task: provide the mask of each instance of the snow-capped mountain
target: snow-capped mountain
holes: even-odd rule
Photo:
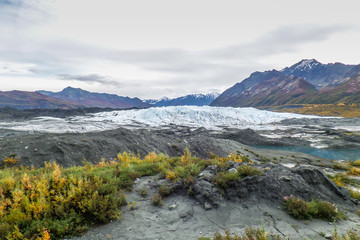
[[[281,70],[282,73],[289,76],[293,75],[297,77],[301,77],[313,85],[318,89],[325,87],[332,86],[336,86],[348,80],[349,78],[354,76],[359,71],[353,71],[359,68],[359,65],[348,65],[341,63],[335,63],[323,64],[314,59],[305,59],[289,67],[287,67]]]
[[[251,108],[212,107],[206,106],[170,106],[168,107],[163,107],[143,109],[138,109],[97,113],[84,116],[73,117],[64,119],[48,117],[43,117],[28,121],[20,122],[22,121],[0,122],[0,128],[7,129],[31,131],[52,132],[60,133],[67,132],[86,132],[108,130],[115,129],[121,127],[142,127],[146,126],[155,127],[161,127],[170,125],[174,125],[194,127],[204,127],[208,129],[219,129],[223,127],[240,128],[266,129],[273,127],[271,124],[285,119],[296,118],[322,118],[315,116],[273,112]]]
[[[215,92],[214,93],[204,94],[192,94],[172,99],[170,99],[166,97],[159,99],[158,100],[154,99],[145,100],[146,103],[151,104],[151,105],[156,107],[171,106],[186,106],[184,105],[193,106],[204,106],[208,105],[216,98],[221,94]]]
[[[350,94],[348,90],[349,86],[356,85],[358,81],[356,77],[360,72],[360,65],[346,65],[341,63],[323,64],[313,59],[305,59],[289,67],[285,68],[280,71],[274,70],[262,72],[254,72],[247,78],[225,91],[211,103],[211,106],[219,106],[250,107],[248,106],[260,107],[279,106],[289,104],[336,104],[340,103],[353,104],[359,104],[358,91],[356,94],[354,91]]]

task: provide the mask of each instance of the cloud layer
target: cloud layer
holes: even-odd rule
[[[7,34],[0,35],[0,84],[9,88],[19,86],[9,84],[9,80],[14,81],[24,81],[28,76],[29,82],[24,83],[25,90],[45,89],[58,90],[65,86],[72,85],[95,91],[103,91],[143,98],[167,96],[172,97],[197,92],[221,91],[240,81],[256,70],[266,70],[273,67],[286,66],[282,64],[272,64],[271,60],[278,59],[282,56],[292,56],[287,59],[301,59],[301,57],[315,58],[318,56],[307,56],[306,51],[312,50],[310,46],[325,42],[342,35],[358,33],[358,29],[356,25],[348,23],[336,23],[328,25],[314,23],[306,24],[276,25],[273,29],[264,31],[250,41],[240,41],[229,46],[188,50],[182,46],[170,48],[123,49],[121,45],[117,46],[113,44],[99,44],[83,39],[76,39],[64,34],[54,35],[53,26],[58,26],[56,19],[63,17],[55,14],[51,2],[44,5],[44,1],[29,0],[25,1],[17,0],[0,0],[0,17],[5,20],[0,22],[0,31]],[[288,61],[287,65],[295,63]],[[68,29],[74,27],[69,24]]]

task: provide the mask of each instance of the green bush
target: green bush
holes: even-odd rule
[[[284,208],[289,214],[295,218],[300,219],[307,219],[318,218],[331,221],[343,218],[343,214],[338,210],[337,206],[326,201],[314,200],[310,202],[305,201],[299,198],[292,196],[284,198]]]
[[[55,239],[62,238],[83,233],[89,224],[103,223],[120,217],[119,207],[126,204],[125,196],[122,191],[132,189],[135,179],[140,177],[161,174],[174,181],[183,180],[191,192],[191,186],[194,182],[197,175],[209,165],[217,165],[220,169],[228,167],[229,161],[236,162],[250,161],[245,157],[231,154],[227,157],[219,157],[214,155],[212,159],[201,159],[191,156],[190,150],[186,148],[182,157],[169,157],[163,154],[149,153],[143,160],[137,155],[125,153],[119,153],[115,159],[109,160],[103,159],[95,165],[85,161],[82,166],[65,169],[54,163],[45,163],[45,167],[37,169],[13,166],[18,163],[16,159],[6,158],[7,165],[0,169],[0,240],[11,239],[27,239],[48,238]],[[221,173],[217,178],[217,184],[224,187],[228,182],[240,179],[240,175],[236,173]],[[158,194],[151,199],[154,205],[161,206],[163,196],[170,194],[169,187],[161,186]],[[146,196],[146,191],[142,191],[141,195]]]
[[[231,236],[229,230],[225,230],[225,235],[221,235],[220,233],[216,233],[214,237],[212,239],[215,240],[281,240],[286,238],[282,238],[280,235],[276,235],[271,233],[267,233],[264,228],[254,228],[250,227],[245,229],[245,233],[241,235],[235,234],[237,235]],[[210,239],[212,238],[202,237],[201,237],[197,239],[200,240],[212,240]]]
[[[238,174],[242,177],[258,175],[263,175],[263,170],[259,169],[260,168],[252,167],[254,166],[243,164],[245,165],[242,165],[237,168]]]
[[[163,184],[165,185],[160,185],[158,188],[158,190],[159,194],[163,197],[165,197],[169,195],[170,195],[171,192],[168,186],[169,185]]]
[[[219,172],[214,178],[213,180],[215,185],[221,188],[223,188],[227,187],[229,182],[234,181],[240,180],[240,177],[238,173],[236,172]]]
[[[150,198],[152,199],[150,199],[152,203],[154,206],[158,206],[159,207],[163,205],[162,196],[160,194],[156,194],[152,197]]]

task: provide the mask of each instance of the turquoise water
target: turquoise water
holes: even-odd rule
[[[309,154],[329,159],[338,160],[345,160],[352,161],[359,160],[360,158],[360,149],[320,149],[309,147],[292,147],[270,146],[257,146],[255,147],[263,149],[284,150],[289,151],[300,152]]]

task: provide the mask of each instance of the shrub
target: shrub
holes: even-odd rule
[[[348,169],[347,174],[350,175],[356,176],[360,176],[360,168],[355,167],[351,167],[353,168]]]
[[[242,177],[258,175],[263,175],[263,170],[260,169],[249,165],[244,165],[246,164],[242,165],[237,168],[238,174]]]
[[[82,233],[86,228],[88,222],[98,223],[107,222],[112,219],[120,217],[119,207],[125,203],[125,196],[119,189],[117,179],[113,174],[111,167],[94,167],[91,171],[87,171],[85,167],[75,167],[64,170],[55,163],[46,163],[44,168],[37,170],[32,170],[24,168],[20,169],[13,168],[0,171],[0,192],[0,239],[3,240],[10,234],[13,239],[19,239],[13,236],[18,236],[23,235],[22,239],[34,239],[38,237],[45,239],[51,234],[51,238],[59,238]],[[42,228],[46,226],[47,229]]]
[[[348,162],[351,163],[349,164],[356,167],[360,167],[360,159],[352,162]]]
[[[184,152],[182,156],[181,157],[181,165],[187,165],[191,159],[191,155],[190,151],[188,147],[186,147]]]
[[[356,212],[357,215],[360,216],[360,210],[359,208]]]
[[[142,197],[146,197],[148,193],[147,194],[147,189],[145,185],[144,187],[138,190],[138,192]]]
[[[194,184],[195,180],[195,179],[192,175],[188,175],[188,176],[184,178],[184,182],[186,186],[189,186]]]
[[[116,158],[108,160],[104,158],[96,164],[92,164],[84,160],[83,167],[73,167],[65,169],[55,163],[45,163],[43,168],[38,169],[21,167],[4,168],[0,170],[0,240],[10,238],[18,238],[29,239],[46,238],[50,234],[52,239],[62,238],[80,234],[86,230],[88,224],[107,222],[120,216],[119,208],[126,203],[125,196],[122,190],[131,190],[134,184],[134,180],[139,177],[155,175],[160,173],[175,181],[182,179],[189,188],[187,192],[192,193],[191,186],[194,182],[197,175],[209,165],[216,165],[221,169],[229,166],[229,161],[248,161],[246,157],[238,155],[233,155],[223,158],[214,155],[212,159],[199,159],[191,156],[190,150],[186,148],[182,157],[169,157],[163,154],[150,153],[142,160],[139,155],[124,152],[118,154]],[[217,185],[225,187],[228,182],[240,179],[239,173],[227,173],[218,174],[215,180]],[[159,206],[163,203],[161,198],[171,193],[169,188],[165,185],[159,187],[159,193],[151,198],[152,203]],[[11,157],[3,159],[9,165],[17,162],[16,158]],[[146,196],[146,188],[139,194]]]
[[[164,184],[165,185],[160,185],[158,188],[158,190],[159,194],[163,197],[165,197],[169,195],[170,195],[171,192],[168,186]]]
[[[150,199],[152,203],[154,206],[158,206],[159,207],[163,205],[162,196],[160,194],[156,194],[152,197],[150,198],[152,199]]]
[[[229,182],[234,181],[240,180],[240,177],[238,173],[236,172],[219,172],[214,178],[213,180],[216,186],[223,188],[227,187]]]
[[[342,163],[336,163],[333,165],[333,169],[340,170],[347,170],[351,167],[347,165]]]
[[[289,197],[285,197],[284,200],[284,208],[288,213],[289,214],[295,218],[300,219],[310,219],[311,217],[310,213],[309,212],[309,206],[307,202],[299,198],[293,197],[295,196],[291,196]]]
[[[13,166],[20,161],[20,160],[13,156],[9,157],[5,156],[4,159],[4,163],[6,167],[10,167]]]
[[[176,173],[172,171],[168,171],[166,174],[166,179],[175,180],[177,179]]]
[[[338,210],[337,206],[326,201],[314,200],[310,202],[305,201],[299,198],[292,196],[284,198],[284,209],[291,215],[295,218],[301,219],[305,219],[318,218],[328,220],[334,220],[343,218],[342,213]]]
[[[220,233],[216,233],[214,237],[213,236],[213,240],[273,240],[278,239],[276,240],[286,239],[279,236],[281,235],[277,235],[270,233],[268,234],[263,227],[261,228],[254,228],[250,227],[245,229],[245,233],[241,235],[235,234],[237,235],[231,236],[231,235],[229,230],[225,230],[225,235],[221,235]],[[197,240],[211,240],[211,238],[202,237]]]

